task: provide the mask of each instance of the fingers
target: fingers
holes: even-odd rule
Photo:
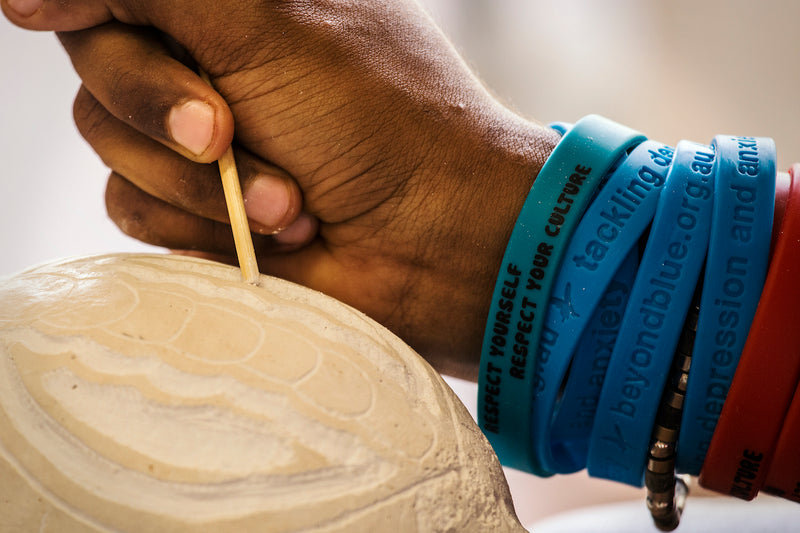
[[[105,198],[108,215],[124,233],[143,242],[154,245],[174,249],[196,250],[231,256],[235,255],[235,247],[229,225],[189,213],[149,195],[118,174],[112,173],[108,181]],[[254,235],[254,246],[264,247],[266,237]]]
[[[132,25],[150,25],[169,31],[166,27],[172,20],[176,23],[191,26],[203,21],[215,22],[213,17],[204,16],[215,2],[193,2],[174,0],[166,2],[162,0],[141,1],[119,0],[87,0],[75,1],[53,0],[0,0],[0,7],[9,20],[21,27],[33,30],[62,31],[71,31],[83,29],[102,24],[114,19]],[[235,3],[230,8],[225,11],[235,11]],[[193,21],[192,14],[198,14]]]
[[[192,214],[160,200],[146,193],[118,174],[112,172],[107,185],[105,198],[108,215],[124,233],[143,242],[176,250],[191,251],[195,253],[211,254],[217,260],[229,258],[227,262],[233,261],[236,253],[231,227],[227,224]],[[292,242],[287,239],[278,243],[272,236],[253,234],[253,244],[258,255],[298,249],[309,242],[313,235],[302,234],[304,240]]]
[[[74,110],[75,121],[79,131],[94,149],[107,166],[148,194],[189,213],[219,222],[228,223],[228,216],[217,165],[192,162],[135,130],[110,114],[85,88],[81,88],[75,101]],[[245,201],[245,207],[253,232],[271,234],[291,226],[300,214],[302,203],[302,195],[295,181],[286,173],[243,150],[236,150],[238,169]]]
[[[115,17],[113,10],[103,2],[80,2],[78,6],[73,6],[72,3],[55,0],[0,0],[0,7],[10,21],[26,29],[66,31],[86,28],[106,22]]]
[[[61,33],[60,38],[84,83],[75,101],[75,119],[80,131],[108,166],[149,194],[190,213],[221,222],[228,221],[217,168],[213,166],[192,164],[178,154],[202,162],[216,161],[227,148],[233,136],[233,120],[229,109],[220,96],[193,72],[171,57],[153,30],[110,23],[89,30]],[[244,152],[239,152],[238,164],[245,194],[246,208],[254,230],[261,233],[274,233],[290,226],[299,214],[302,200],[298,186],[288,175]],[[297,236],[290,234],[281,238],[294,243]],[[177,153],[170,152],[152,141],[157,141]]]
[[[66,32],[87,29],[115,20],[125,24],[137,26],[150,26],[170,35],[193,53],[197,52],[199,48],[209,47],[224,51],[226,43],[230,42],[231,34],[219,29],[223,27],[241,27],[242,22],[252,23],[256,12],[263,11],[269,3],[240,0],[233,2],[220,2],[216,0],[86,0],[0,0],[0,8],[12,23],[29,30]]]
[[[232,114],[222,97],[188,68],[170,56],[157,32],[151,29],[128,26],[116,22],[81,31],[60,33],[59,37],[85,87],[111,114],[132,127],[188,158],[202,162],[216,161],[232,141],[234,128]]]

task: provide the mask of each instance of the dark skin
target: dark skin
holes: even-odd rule
[[[533,180],[558,139],[554,133],[507,110],[491,96],[416,2],[409,0],[344,1],[88,0],[81,2],[0,0],[5,16],[22,28],[57,31],[83,83],[75,101],[74,114],[80,132],[112,171],[105,194],[109,216],[124,232],[145,242],[229,262],[234,261],[234,248],[217,170],[213,163],[233,142],[261,271],[317,289],[360,309],[398,334],[441,372],[476,380],[482,336],[490,298],[507,239]],[[174,43],[209,74],[216,91],[202,82],[193,69],[176,59]]]

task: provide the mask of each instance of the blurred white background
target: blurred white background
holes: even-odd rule
[[[781,171],[800,158],[800,108],[797,103],[800,78],[798,27],[800,2],[789,0],[661,0],[423,0],[462,54],[502,101],[525,116],[543,122],[558,120],[573,121],[588,113],[602,114],[638,129],[653,138],[672,144],[683,138],[707,143],[715,133],[770,136],[776,139]],[[76,132],[71,120],[71,101],[79,83],[53,35],[23,32],[0,19],[0,276],[52,259],[88,253],[155,250],[123,236],[106,217],[103,200],[106,170]],[[519,515],[527,525],[546,515],[572,507],[611,500],[643,497],[640,492],[578,475],[545,480],[507,470]],[[475,384],[451,381],[468,406],[474,406]]]

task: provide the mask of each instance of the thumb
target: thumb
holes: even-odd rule
[[[185,0],[83,0],[79,2],[66,2],[62,0],[0,0],[0,7],[9,21],[25,29],[44,31],[72,31],[86,29],[114,20],[128,24],[153,26],[181,41],[180,31],[196,31],[206,25],[217,24],[222,20],[237,17],[239,13],[253,12],[253,3],[246,0],[224,4],[210,0],[200,0],[192,2]],[[218,17],[213,14],[214,10],[219,11]]]
[[[124,0],[91,0],[80,2],[64,2],[57,0],[0,0],[0,7],[7,18],[13,23],[25,29],[44,31],[72,31],[90,28],[115,19],[126,23],[139,25],[148,23],[139,14],[123,8]],[[142,6],[151,2],[141,2]]]

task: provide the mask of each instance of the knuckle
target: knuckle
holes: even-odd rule
[[[99,142],[105,137],[105,131],[112,116],[89,92],[86,88],[82,86],[77,94],[73,104],[73,118],[79,133],[91,146],[97,150]],[[98,154],[108,167],[108,162],[99,151]]]
[[[94,98],[84,86],[81,86],[73,102],[73,118],[80,134],[88,141],[91,136],[96,130],[100,124],[104,122],[107,113],[100,103]]]
[[[143,194],[121,176],[112,172],[107,183],[105,195],[106,210],[109,217],[124,234],[146,243],[153,244],[159,244],[159,239],[154,233],[153,228],[149,220],[148,214],[153,206],[148,206]]]
[[[170,86],[164,73],[152,68],[150,61],[132,60],[126,46],[119,50],[110,52],[106,67],[99,79],[95,81],[98,99],[104,103],[109,112],[119,120],[156,139],[167,139],[166,117],[173,103],[179,95],[173,94],[179,91]]]
[[[122,178],[112,173],[108,180],[105,195],[105,200],[106,210],[109,217],[118,227],[125,234],[138,239],[144,225],[144,215],[129,202],[124,199],[123,187],[121,183]]]
[[[142,1],[118,0],[112,3],[108,7],[110,15],[115,19],[130,24],[145,24],[150,23],[146,9],[142,9]]]

